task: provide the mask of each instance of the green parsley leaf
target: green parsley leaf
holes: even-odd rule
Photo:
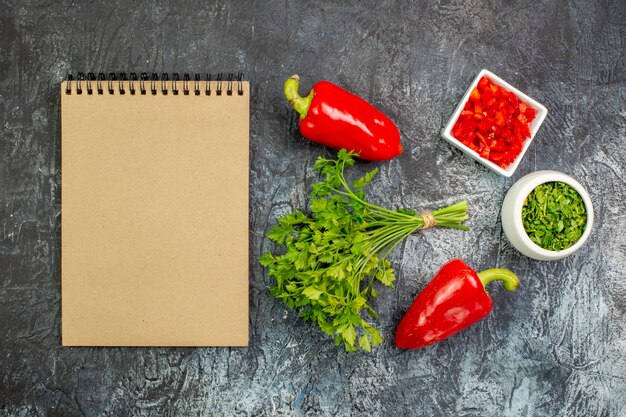
[[[390,288],[393,288],[393,283],[395,280],[394,270],[391,268],[387,269],[379,269],[376,274],[376,279],[382,283],[384,285]]]
[[[267,237],[272,240],[278,243],[282,243],[284,242],[286,237],[293,231],[290,227],[275,226],[267,233]]]
[[[275,263],[275,261],[274,257],[270,252],[266,252],[259,258],[259,262],[262,266],[267,267],[269,267]]]
[[[371,346],[368,335],[366,334],[365,334],[360,337],[359,338],[359,344],[360,348],[368,352],[372,351],[371,350]]]
[[[319,289],[312,286],[308,287],[303,290],[303,294],[307,297],[312,300],[318,300],[323,292],[323,291]]]

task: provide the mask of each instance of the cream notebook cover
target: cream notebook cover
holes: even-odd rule
[[[88,80],[81,77],[76,81],[66,81],[61,85],[62,157],[62,345],[67,346],[244,346],[248,344],[248,219],[249,83],[244,81],[170,81],[158,80],[134,81]]]

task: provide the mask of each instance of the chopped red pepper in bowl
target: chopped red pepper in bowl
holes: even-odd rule
[[[473,158],[504,176],[512,176],[547,113],[546,108],[487,70],[482,70],[469,88],[443,132],[444,138]]]

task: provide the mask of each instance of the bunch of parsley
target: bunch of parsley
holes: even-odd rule
[[[417,230],[424,227],[424,218],[412,210],[402,209],[394,211],[367,202],[364,187],[376,176],[377,168],[349,185],[344,175],[344,169],[353,165],[356,154],[341,149],[336,160],[318,158],[313,169],[325,176],[325,180],[313,185],[310,202],[310,215],[297,210],[278,219],[279,224],[269,231],[268,238],[287,247],[283,254],[264,253],[258,261],[269,270],[269,274],[276,282],[269,290],[274,297],[282,300],[290,308],[300,310],[300,317],[317,323],[323,332],[334,337],[336,345],[344,344],[347,351],[362,349],[368,351],[383,340],[378,330],[360,314],[364,309],[371,318],[378,318],[377,314],[368,303],[377,295],[374,280],[391,289],[395,280],[394,271],[386,257],[401,241]],[[467,217],[467,203],[463,201],[433,212],[437,226],[451,227],[468,230],[462,223]]]

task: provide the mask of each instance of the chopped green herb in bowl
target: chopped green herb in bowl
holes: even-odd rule
[[[521,178],[509,189],[502,203],[501,216],[503,230],[510,243],[521,253],[536,260],[547,261],[557,260],[571,255],[581,248],[589,237],[593,228],[594,218],[593,205],[589,193],[575,178],[561,172],[550,170],[542,170],[530,173]]]
[[[582,236],[585,230],[587,222],[587,211],[582,197],[573,187],[563,182],[554,181],[541,184],[532,190],[525,200],[522,209],[522,220],[524,228],[529,238],[536,244],[542,248],[553,251],[562,251],[574,245]]]

